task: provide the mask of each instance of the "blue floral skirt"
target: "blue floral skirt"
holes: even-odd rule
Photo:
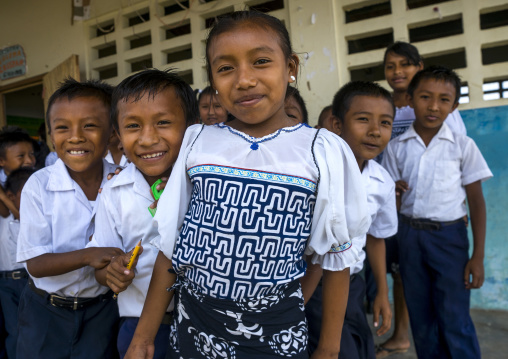
[[[263,297],[251,299],[232,300],[220,299],[201,294],[191,288],[190,284],[180,282],[177,286],[175,313],[168,351],[167,358],[174,359],[220,358],[237,359],[260,358],[308,358],[307,349],[308,332],[304,311],[304,303],[299,281],[297,280],[282,286],[277,293]]]

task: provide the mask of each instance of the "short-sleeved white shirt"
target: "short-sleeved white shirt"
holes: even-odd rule
[[[395,181],[402,180],[408,183],[409,189],[402,195],[400,213],[406,216],[414,218],[424,218],[437,221],[452,221],[460,218],[467,214],[465,202],[466,196],[465,186],[480,180],[484,181],[492,177],[492,173],[477,146],[471,138],[453,133],[445,122],[426,148],[422,139],[416,132],[413,125],[403,134],[390,142],[384,152],[383,165]]]
[[[129,287],[118,296],[119,313],[121,317],[140,317],[142,311],[152,274],[155,261],[159,251],[149,243],[158,235],[157,229],[153,224],[152,217],[148,210],[148,206],[154,201],[150,187],[140,171],[131,163],[118,175],[114,176],[103,188],[95,216],[95,232],[92,240],[86,247],[117,247],[128,253],[141,239],[143,249],[135,269],[135,278]]]
[[[396,234],[398,225],[395,196],[395,184],[391,177],[383,167],[373,160],[367,161],[362,172],[362,179],[367,192],[368,209],[372,220],[371,225],[367,233],[376,238],[386,238]],[[360,261],[350,267],[350,274],[354,274],[358,273],[362,270],[364,261],[366,257],[366,253],[363,249],[360,255]],[[355,245],[361,245],[362,249],[366,244],[366,235],[356,239]]]
[[[92,221],[94,209],[81,188],[70,176],[64,163],[59,158],[54,165],[42,169],[33,174],[26,183],[22,191],[20,211],[20,230],[18,239],[17,256],[17,262],[25,262],[30,259],[48,253],[65,253],[85,248],[93,231],[93,225]],[[100,285],[95,278],[95,269],[89,266],[84,267],[61,275],[40,278],[32,278],[37,288],[63,296],[74,297],[93,297],[107,292],[108,288]],[[103,159],[103,186],[107,180],[106,175],[116,168]]]
[[[404,106],[396,109],[393,126],[392,135],[392,139],[393,139],[404,133],[415,120],[415,116],[414,109],[409,106]],[[459,111],[456,109],[446,117],[445,122],[449,127],[453,133],[466,136],[467,132],[465,125]]]
[[[6,176],[5,172],[3,168],[1,169],[0,170],[0,185],[5,186],[5,183],[7,179],[7,174]]]
[[[155,218],[161,237],[153,243],[169,258],[182,258],[186,255],[182,239],[190,243],[193,231],[210,230],[207,226],[196,225],[197,220],[213,222],[212,234],[207,237],[203,234],[203,241],[215,238],[235,246],[243,239],[253,254],[264,242],[277,253],[263,256],[259,264],[251,261],[245,263],[254,268],[245,275],[253,276],[254,270],[258,270],[270,280],[269,284],[296,279],[304,275],[304,267],[299,267],[303,252],[327,270],[342,270],[358,261],[357,248],[351,244],[352,239],[365,234],[370,224],[365,193],[357,163],[349,147],[341,138],[325,130],[320,131],[301,125],[281,129],[272,134],[259,139],[253,138],[224,124],[218,124],[211,126],[191,126],[186,132],[178,159],[175,164],[166,189],[162,195]],[[284,253],[291,258],[265,271],[264,263],[278,261],[283,242],[295,241],[292,234],[287,234],[294,225],[298,228],[298,248]],[[229,275],[225,281],[219,270],[197,272],[196,266],[188,268],[197,276],[209,277],[202,287],[208,284],[226,283],[222,288],[229,289],[230,280],[239,276]],[[210,255],[203,257],[193,257],[193,263],[203,262],[202,267],[227,266],[219,255]],[[202,248],[212,253],[216,250],[204,246],[201,242],[189,248],[190,252]],[[258,222],[248,222],[251,215],[260,218]],[[271,216],[274,211],[280,208],[283,215]],[[302,248],[301,233],[307,235]],[[234,210],[220,213],[226,209],[233,204]],[[220,251],[231,251],[224,244]],[[252,234],[256,246],[249,242]],[[202,198],[200,194],[203,188],[207,191]],[[192,201],[204,203],[195,207]],[[230,252],[239,256],[242,250]],[[250,228],[253,223],[260,227]],[[289,208],[293,200],[295,205]]]
[[[129,163],[125,155],[122,155],[119,165],[115,164],[113,157],[109,149],[105,157],[106,161],[116,166],[124,167],[128,165]]]
[[[0,217],[0,271],[11,271],[23,268],[23,265],[16,262],[16,258],[17,236],[19,232],[19,221],[15,219],[11,213],[7,218]]]

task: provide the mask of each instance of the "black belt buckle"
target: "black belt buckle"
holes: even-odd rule
[[[60,303],[55,302],[55,299],[59,300],[65,303],[66,299],[67,298],[53,294],[52,293],[49,297],[50,303],[52,306],[57,307],[63,307],[65,306]]]
[[[423,221],[419,219],[411,218],[409,222],[410,222],[411,227],[418,230],[428,230],[437,231],[441,229],[441,225],[439,222],[427,221]]]

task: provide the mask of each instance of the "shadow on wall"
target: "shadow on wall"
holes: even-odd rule
[[[507,238],[508,226],[508,159],[506,155],[508,148],[508,106],[501,106],[460,111],[467,129],[468,136],[473,138],[487,162],[494,176],[483,184],[483,188],[487,209],[487,231],[485,255],[485,282],[481,290],[472,290],[471,307],[489,309],[501,309],[508,310],[508,255],[508,242]],[[469,236],[472,248],[472,236],[469,227]]]

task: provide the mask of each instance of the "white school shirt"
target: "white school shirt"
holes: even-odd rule
[[[362,179],[367,192],[368,209],[371,217],[371,225],[367,233],[376,238],[387,238],[396,234],[398,228],[398,224],[395,195],[395,184],[388,172],[383,167],[373,160],[369,160],[365,164],[362,174]],[[364,261],[366,257],[366,252],[362,249],[359,262],[350,267],[350,274],[354,274],[358,273],[362,270]],[[357,239],[355,245],[360,245],[363,249],[366,244],[366,236],[362,236]]]
[[[7,218],[0,217],[0,271],[12,271],[17,270],[23,268],[23,265],[16,262],[16,258],[17,236],[19,232],[19,221],[15,219],[13,215],[9,214]]]
[[[86,247],[117,247],[128,253],[142,239],[143,252],[139,256],[134,279],[127,289],[118,295],[118,304],[121,317],[140,317],[143,307],[151,278],[155,261],[159,251],[149,243],[158,235],[157,229],[153,224],[152,217],[148,210],[148,206],[154,202],[150,187],[142,174],[132,162],[120,173],[113,177],[103,188],[95,216],[95,232],[92,240]]]
[[[122,155],[119,165],[115,164],[114,160],[110,151],[108,149],[108,151],[105,157],[106,161],[116,166],[124,167],[128,165],[129,163],[125,155],[122,154]]]
[[[439,131],[432,139],[427,148],[421,138],[416,132],[413,125],[403,134],[390,142],[384,152],[383,165],[395,181],[402,180],[408,183],[409,189],[402,195],[400,213],[408,217],[417,218],[424,218],[436,221],[452,221],[460,218],[467,214],[465,202],[466,196],[465,186],[480,180],[485,181],[493,176],[484,158],[473,140],[469,137],[454,134],[444,122]]]
[[[7,174],[6,176],[5,172],[3,168],[1,169],[0,170],[0,185],[5,186],[5,183],[7,179]]]
[[[392,135],[391,140],[405,132],[414,121],[415,117],[414,109],[409,106],[405,106],[400,108],[396,108],[396,111],[393,124]],[[456,109],[446,117],[445,122],[450,128],[453,133],[466,136],[467,132],[465,125],[459,111]]]
[[[64,163],[59,158],[53,166],[43,168],[30,176],[22,191],[20,211],[20,231],[18,239],[17,256],[17,261],[25,263],[30,259],[48,253],[65,253],[85,248],[93,231],[93,225],[92,221],[94,209],[81,188],[70,176]],[[60,275],[41,278],[32,278],[37,288],[62,296],[73,297],[95,297],[108,291],[107,287],[102,286],[96,281],[94,268],[86,266],[79,269]],[[103,159],[103,179],[101,187],[106,183],[108,174],[116,168]]]
[[[167,186],[158,203],[158,210],[154,218],[161,236],[153,242],[168,258],[172,258],[180,231],[188,210],[193,188],[188,171],[212,164],[210,168],[228,172],[232,167],[234,175],[242,176],[252,174],[270,179],[274,173],[280,181],[292,180],[310,184],[307,178],[319,183],[311,222],[310,237],[307,242],[305,253],[313,263],[319,263],[323,269],[337,271],[349,267],[358,261],[358,248],[350,243],[353,239],[366,233],[370,225],[365,190],[361,184],[361,175],[355,158],[349,146],[339,137],[324,129],[316,135],[317,130],[302,124],[282,129],[259,139],[255,139],[222,123],[211,126],[194,125],[188,128],[184,137],[179,155],[174,167]],[[249,141],[258,142],[258,149],[253,149]]]

